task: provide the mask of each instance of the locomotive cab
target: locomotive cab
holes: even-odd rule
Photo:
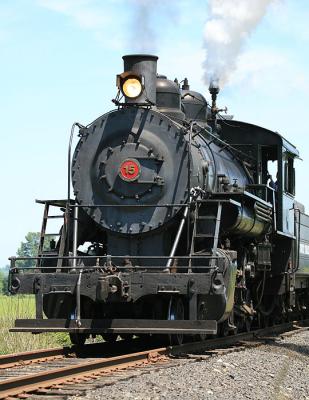
[[[299,157],[299,152],[293,145],[276,132],[270,131],[264,128],[238,121],[231,120],[227,127],[224,122],[219,122],[221,130],[221,138],[237,148],[247,155],[247,160],[243,161],[247,163],[247,168],[254,181],[253,185],[246,187],[251,191],[267,201],[272,203],[274,208],[274,223],[275,231],[279,234],[295,237],[294,226],[293,208],[295,192],[295,177],[294,160]],[[268,165],[269,162],[276,162],[277,166],[277,171],[275,171],[276,180],[276,187],[272,189],[268,183],[269,176]]]

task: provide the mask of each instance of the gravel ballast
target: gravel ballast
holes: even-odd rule
[[[199,399],[222,400],[242,399],[267,400],[303,399],[309,400],[309,331],[305,330],[287,338],[258,347],[201,360],[191,359],[176,360],[175,364],[151,366],[147,373],[87,392],[82,399],[137,400],[153,400],[170,399],[195,400]],[[74,397],[75,400],[82,397]]]

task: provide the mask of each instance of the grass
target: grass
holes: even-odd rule
[[[16,318],[35,318],[35,299],[33,295],[20,295],[10,296],[0,295],[0,354],[4,354],[13,353],[51,347],[57,347],[70,344],[69,336],[65,333],[47,333],[34,335],[30,333],[19,333],[9,332],[9,329],[13,327]]]

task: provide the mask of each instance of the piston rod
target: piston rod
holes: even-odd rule
[[[169,256],[170,257],[167,262],[166,267],[166,268],[170,268],[173,260],[173,258],[177,249],[179,242],[184,226],[188,213],[189,208],[192,200],[192,197],[190,197],[189,201],[185,209],[175,238],[172,249]]]

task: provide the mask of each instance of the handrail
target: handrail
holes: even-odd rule
[[[46,259],[50,260],[57,259],[71,260],[76,259],[106,259],[107,261],[113,259],[125,258],[128,259],[128,254],[124,255],[106,255],[102,256],[96,255],[81,255],[73,257],[74,256],[54,256],[46,255]],[[199,258],[208,257],[208,255],[202,254],[196,254],[189,256],[150,256],[138,255],[130,256],[130,258],[139,259],[163,259],[163,260],[171,258],[178,259],[182,259]],[[34,260],[41,259],[45,258],[41,256],[39,257],[17,257],[13,256],[8,258],[11,261]],[[215,256],[215,258],[225,258],[222,256]],[[214,257],[213,255],[209,257]]]
[[[94,204],[73,204],[74,200],[70,199],[70,207],[88,208],[111,207],[123,207],[121,208],[130,207],[173,207],[177,206],[182,207],[187,206],[193,203],[194,202],[179,203],[175,203],[155,204]],[[39,204],[44,204],[48,203],[49,205],[49,200],[45,200],[47,201],[36,201],[41,203]],[[58,205],[52,204],[53,207],[63,207],[63,205]]]
[[[70,139],[69,137],[68,156],[67,165],[68,169],[67,182],[67,201],[68,205],[70,203],[71,191],[71,154],[73,139],[74,135],[75,127],[78,127],[80,129],[86,128],[83,125],[77,122],[74,122],[71,128]]]
[[[9,259],[11,263],[10,271],[29,271],[33,270],[38,271],[36,266],[25,267],[16,265],[16,262],[24,260],[55,260],[61,259],[64,260],[75,260],[75,266],[72,270],[72,265],[62,266],[61,270],[68,270],[71,272],[76,272],[84,269],[87,270],[95,268],[96,269],[100,269],[104,268],[104,265],[100,265],[100,261],[107,263],[113,260],[124,260],[128,258],[128,255],[118,255],[113,256],[107,255],[101,256],[91,255],[69,256],[52,256],[48,255],[45,257],[10,257]],[[189,256],[138,256],[140,255],[130,257],[131,261],[146,260],[153,260],[157,261],[162,260],[162,265],[134,265],[130,266],[126,265],[117,265],[117,269],[131,270],[140,269],[144,270],[151,269],[166,269],[166,261],[177,259],[178,260],[189,261],[201,259],[209,260],[220,259],[224,259],[224,256],[220,255],[200,254],[193,254]],[[40,266],[40,272],[47,270],[55,270],[57,264],[50,266]],[[94,260],[94,265],[78,265],[77,260],[81,261],[85,260],[89,261]],[[184,269],[188,269],[188,265],[177,265],[176,270]],[[213,268],[213,266],[206,265],[202,266],[194,266],[195,269],[206,268]]]

